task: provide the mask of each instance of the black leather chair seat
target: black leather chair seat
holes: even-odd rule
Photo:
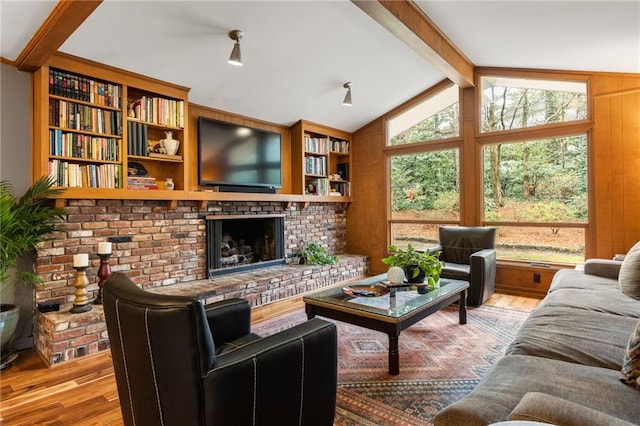
[[[441,276],[451,279],[466,281],[470,281],[470,265],[453,263],[449,263],[445,262],[445,266],[442,271]]]

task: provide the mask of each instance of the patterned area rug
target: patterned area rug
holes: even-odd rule
[[[440,410],[470,392],[496,361],[501,357],[529,313],[488,306],[468,309],[468,324],[458,325],[457,307],[449,307],[426,318],[401,333],[399,340],[400,364],[400,374],[396,376],[388,375],[388,339],[386,334],[333,320],[338,328],[338,390],[335,426],[391,425],[431,425],[434,417]],[[253,331],[263,335],[271,334],[306,320],[305,312],[296,312],[265,321],[255,326]]]

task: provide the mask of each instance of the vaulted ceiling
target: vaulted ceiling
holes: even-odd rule
[[[287,126],[302,118],[351,132],[447,77],[467,86],[474,66],[481,66],[631,73],[640,73],[640,1],[418,1],[414,3],[370,0],[294,1],[134,1],[111,0],[84,2],[87,11],[66,16],[62,7],[53,1],[0,1],[1,58],[26,70],[30,62],[36,63],[51,52],[37,48],[39,39],[60,51],[191,88],[189,99],[194,103]],[[235,28],[245,32],[241,44],[244,67],[235,67],[226,63],[233,44],[227,33]],[[344,82],[353,82],[353,107],[343,107]],[[84,12],[87,18],[74,23]]]

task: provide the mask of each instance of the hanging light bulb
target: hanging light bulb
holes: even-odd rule
[[[342,103],[343,105],[348,106],[352,106],[351,83],[352,82],[348,82],[343,85],[343,87],[347,89],[347,92]]]
[[[243,32],[239,30],[234,30],[229,33],[229,37],[235,41],[231,54],[228,60],[228,63],[237,66],[243,66],[241,55],[240,45],[239,41],[243,36]]]

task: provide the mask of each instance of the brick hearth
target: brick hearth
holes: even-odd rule
[[[45,281],[44,287],[36,291],[34,303],[53,301],[61,304],[60,312],[42,314],[36,311],[35,349],[50,366],[108,348],[108,339],[101,306],[95,304],[92,311],[80,314],[67,313],[74,300],[74,271],[72,267],[73,253],[90,253],[91,265],[87,271],[89,300],[94,300],[98,288],[96,276],[99,260],[96,254],[98,243],[110,237],[130,237],[131,242],[113,243],[112,270],[125,273],[135,282],[148,291],[194,296],[215,290],[215,295],[204,298],[206,303],[232,297],[245,297],[255,307],[367,274],[369,270],[368,257],[346,254],[346,214],[343,203],[312,203],[302,208],[278,202],[238,202],[210,203],[206,211],[199,211],[197,202],[179,202],[175,210],[168,210],[166,204],[160,201],[116,200],[67,200],[67,230],[50,242],[44,244],[38,252],[37,272]],[[340,264],[328,267],[287,265],[206,279],[205,236],[204,216],[211,214],[247,215],[282,214],[285,218],[285,256],[291,263],[305,240],[317,241],[339,256]]]

